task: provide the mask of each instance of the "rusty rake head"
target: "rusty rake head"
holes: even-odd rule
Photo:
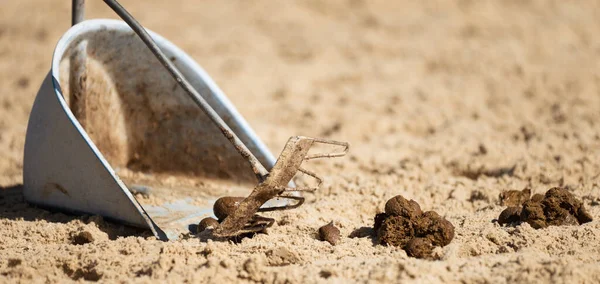
[[[226,216],[213,232],[214,235],[220,237],[231,237],[251,231],[260,231],[271,226],[274,222],[263,222],[265,218],[255,214],[258,212],[266,212],[270,211],[294,209],[302,205],[305,199],[298,193],[305,192],[315,192],[320,186],[323,180],[318,175],[301,167],[303,161],[321,158],[330,158],[343,156],[348,152],[349,144],[345,142],[300,136],[294,136],[289,139],[279,157],[273,168],[261,183],[256,186],[249,196],[241,201],[235,206],[235,210]],[[300,172],[315,179],[317,183],[313,186],[309,186],[289,187],[288,184],[298,172]],[[308,154],[311,147],[316,144],[325,144],[343,147],[339,152],[326,153]],[[273,198],[280,198],[294,200],[296,203],[280,206],[261,208],[266,202]],[[261,223],[257,226],[256,224],[257,220]]]

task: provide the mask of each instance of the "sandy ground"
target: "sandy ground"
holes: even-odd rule
[[[63,282],[67,280],[201,282],[415,282],[556,282],[579,283],[600,281],[600,189],[600,126],[596,120],[600,111],[600,7],[597,1],[358,1],[142,1],[121,1],[143,24],[173,41],[199,62],[213,77],[275,154],[279,152],[290,135],[316,136],[348,141],[353,145],[348,158],[314,164],[312,168],[327,177],[323,187],[298,210],[267,214],[279,220],[267,233],[236,243],[202,241],[194,237],[172,242],[157,241],[149,234],[104,221],[96,216],[77,217],[38,209],[24,203],[22,193],[23,147],[28,115],[38,87],[48,70],[54,45],[70,23],[70,1],[28,1],[0,0],[0,282]],[[425,210],[435,210],[456,225],[456,235],[451,244],[438,251],[441,261],[410,259],[402,249],[374,245],[371,237],[347,238],[356,229],[372,226],[372,217],[383,209],[386,199],[398,194],[417,200]],[[528,224],[504,228],[491,221],[504,209],[497,203],[500,191],[530,186],[536,194],[558,185],[566,186],[584,202],[596,220],[585,225],[533,229]],[[336,247],[316,239],[317,228],[333,220],[344,236]],[[88,17],[116,17],[99,1],[89,1]],[[513,173],[494,177],[477,173],[515,166]],[[84,231],[93,237],[93,242],[78,246],[76,236]]]

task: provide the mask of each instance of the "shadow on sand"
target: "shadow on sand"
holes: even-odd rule
[[[130,227],[105,220],[99,216],[81,215],[71,215],[49,209],[43,209],[31,204],[27,203],[23,195],[23,188],[22,183],[4,187],[0,185],[0,220],[4,219],[13,220],[20,220],[32,222],[42,220],[53,223],[69,223],[76,220],[80,220],[85,223],[95,223],[99,229],[105,232],[113,240],[118,237],[133,236],[144,236],[142,237],[153,236],[149,230]]]

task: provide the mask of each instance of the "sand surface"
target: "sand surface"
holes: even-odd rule
[[[64,282],[68,280],[197,282],[214,281],[297,283],[328,282],[457,282],[484,283],[543,282],[588,283],[600,281],[600,159],[600,32],[600,5],[598,1],[398,1],[378,0],[312,1],[121,1],[142,23],[184,49],[208,71],[276,155],[291,134],[322,137],[351,142],[351,154],[345,158],[314,163],[309,167],[326,177],[322,188],[297,210],[265,214],[277,219],[277,224],[265,233],[237,244],[204,240],[192,236],[178,241],[160,242],[147,233],[105,221],[97,216],[72,216],[35,208],[22,201],[23,148],[28,116],[38,88],[49,68],[54,45],[70,24],[70,1],[7,1],[0,2],[0,282]],[[456,236],[450,245],[436,251],[441,261],[410,259],[402,249],[374,245],[371,237],[347,238],[355,230],[368,233],[376,213],[382,211],[386,200],[398,193],[416,200],[424,210],[435,210],[456,225]],[[503,228],[493,221],[503,209],[497,197],[504,190],[528,187],[539,194],[554,186],[565,186],[586,204],[595,221],[579,226],[551,227],[537,231],[527,224]],[[316,239],[317,229],[332,220],[340,228],[343,238],[336,247]],[[116,17],[99,1],[89,1],[88,17]],[[489,174],[495,170],[515,168],[504,175]]]

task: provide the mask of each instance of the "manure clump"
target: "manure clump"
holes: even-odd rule
[[[498,221],[499,225],[512,224],[518,224],[524,222],[529,223],[533,228],[538,229],[545,228],[549,226],[572,225],[580,225],[592,221],[592,217],[585,208],[582,202],[574,197],[566,188],[555,187],[548,190],[545,195],[537,194],[533,196],[530,200],[526,200],[521,206],[514,206],[506,208],[499,216]]]
[[[432,252],[435,247],[442,247],[448,245],[454,237],[454,227],[450,222],[433,211],[422,212],[418,203],[413,200],[408,200],[399,195],[388,200],[385,206],[385,213],[377,213],[374,219],[374,229],[376,233],[376,243],[384,245],[389,245],[402,248],[406,251],[409,256],[420,258],[427,258],[432,259]]]
[[[339,242],[340,238],[340,231],[335,225],[334,226],[333,221],[319,228],[319,234],[320,240],[329,242],[331,245],[335,245]]]

